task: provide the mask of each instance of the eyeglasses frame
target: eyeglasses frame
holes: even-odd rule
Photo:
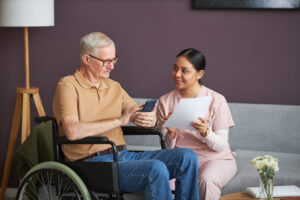
[[[101,61],[103,66],[106,67],[110,64],[114,64],[113,65],[117,63],[118,59],[117,55],[114,59],[111,59],[103,60],[97,57],[90,54],[86,54],[92,58],[97,59],[95,60]],[[109,62],[109,64],[106,63]]]

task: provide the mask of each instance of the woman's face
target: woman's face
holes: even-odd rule
[[[199,84],[198,81],[203,75],[204,74],[203,70],[200,70],[198,73],[197,71],[194,67],[185,57],[181,56],[180,56],[175,60],[174,67],[172,72],[172,76],[175,83],[176,88],[180,90],[185,89],[187,89],[195,85],[195,84]]]

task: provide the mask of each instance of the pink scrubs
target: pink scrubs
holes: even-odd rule
[[[237,166],[228,142],[228,129],[234,125],[228,105],[224,96],[204,86],[202,86],[196,98],[206,96],[211,96],[212,98],[208,112],[205,117],[205,119],[211,121],[211,131],[207,137],[202,137],[196,129],[193,131],[176,129],[176,139],[171,139],[166,135],[166,144],[168,148],[188,148],[193,150],[198,156],[199,174],[198,180],[199,188],[199,200],[218,200],[221,194],[221,190],[224,185],[230,181],[237,171]],[[160,97],[158,107],[158,126],[165,135],[168,129],[162,127],[162,118],[168,115],[168,113],[173,112],[181,97],[178,90],[174,90]]]

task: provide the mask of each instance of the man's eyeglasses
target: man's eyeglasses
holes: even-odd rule
[[[118,59],[118,57],[114,57],[116,58],[109,60],[111,59],[105,60],[103,60],[99,58],[89,54],[86,54],[93,58],[97,60],[102,62],[103,66],[106,67],[112,64],[113,65],[117,63]]]

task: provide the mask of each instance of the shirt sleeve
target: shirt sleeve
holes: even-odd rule
[[[230,110],[227,102],[225,98],[226,97],[221,96],[221,97],[215,100],[214,105],[213,113],[211,121],[212,125],[212,131],[216,132],[215,131],[232,127],[234,124]]]
[[[175,148],[176,144],[177,137],[173,138],[175,139],[170,138],[168,134],[167,134],[165,138],[166,146],[168,148]]]
[[[166,109],[165,111],[161,98],[158,103],[157,112],[157,127],[162,133],[165,137],[166,147],[169,148],[175,148],[177,135],[174,139],[173,139],[169,137],[167,128],[163,127],[163,126],[162,122],[164,117],[168,115],[168,112],[166,115]]]
[[[224,130],[220,130],[213,132],[212,131],[205,137],[204,137],[206,141],[208,147],[215,151],[221,151],[227,147],[228,143],[228,135],[229,129],[222,129]]]
[[[161,130],[164,134],[164,135],[168,132],[164,131],[167,129],[165,128],[163,129],[165,129],[163,132],[162,122],[165,115],[164,112],[165,114],[165,110],[163,105],[161,99],[159,99],[157,109],[157,114],[156,112],[157,118],[157,128]]]
[[[60,123],[63,118],[69,115],[78,115],[78,96],[75,88],[73,84],[63,79],[58,82],[53,102],[53,112],[58,124]]]
[[[137,104],[128,94],[123,88],[121,88],[122,104],[122,111],[123,111]]]

